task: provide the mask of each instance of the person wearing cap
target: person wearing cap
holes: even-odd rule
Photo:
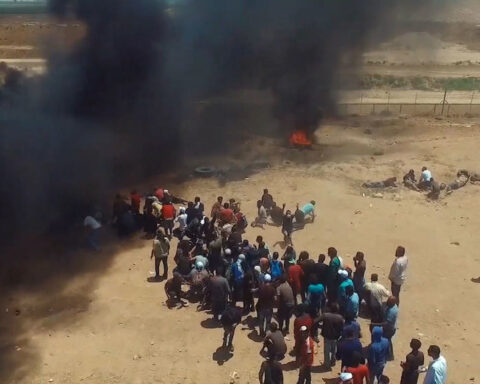
[[[204,290],[209,274],[207,270],[205,269],[204,264],[200,261],[196,261],[194,269],[191,270],[188,279],[191,286],[190,290],[190,294],[195,297],[203,296]]]
[[[299,370],[299,375],[298,379],[297,384],[311,384],[311,368],[313,364],[314,356],[314,342],[310,335],[310,330],[305,326],[300,327],[300,336],[301,340],[299,360],[300,365]]]
[[[389,343],[387,339],[383,337],[383,329],[379,326],[374,326],[372,333],[372,341],[368,348],[368,366],[371,384],[375,384],[375,380],[379,381],[383,373],[386,363],[388,356],[389,347]]]
[[[352,356],[351,364],[346,366],[345,371],[347,373],[352,374],[353,384],[370,384],[368,367],[365,364],[365,360],[361,352],[355,351]]]
[[[241,309],[231,305],[229,305],[223,312],[220,321],[224,329],[223,343],[222,347],[228,349],[228,351],[232,352],[234,351],[233,340],[236,328],[240,323],[242,319],[242,311]]]
[[[342,314],[345,310],[347,301],[346,288],[350,287],[354,288],[353,281],[350,279],[348,271],[344,269],[340,269],[338,272],[340,284],[339,285],[337,293],[337,300],[342,310]]]
[[[423,366],[424,362],[424,354],[420,350],[422,343],[417,339],[412,339],[410,343],[411,351],[406,357],[405,361],[401,361],[401,366],[403,370],[402,373],[400,384],[417,384],[419,375],[419,368]]]
[[[423,384],[445,384],[447,379],[447,362],[445,358],[441,354],[440,348],[436,345],[430,345],[428,349],[428,355],[433,359],[429,364]]]
[[[307,328],[310,332],[314,323],[313,319],[307,311],[307,308],[305,304],[300,304],[295,307],[294,312],[296,317],[294,321],[294,335],[295,345],[293,351],[294,355],[298,358],[300,351],[302,341],[300,328],[304,327],[308,327]]]
[[[162,278],[166,279],[168,275],[168,257],[170,249],[170,243],[167,237],[163,228],[158,228],[157,230],[155,239],[153,241],[153,245],[151,253],[151,259],[155,257],[155,278],[160,280],[159,266],[160,268],[160,262],[162,262],[164,271]]]
[[[275,298],[276,292],[275,288],[271,283],[271,277],[269,274],[265,274],[264,279],[264,283],[259,285],[258,290],[258,301],[256,307],[259,325],[259,332],[260,336],[265,337],[267,328],[269,327],[273,316],[273,309],[275,302]]]
[[[357,384],[353,381],[353,377],[352,373],[348,372],[341,372],[339,376],[339,382],[343,384]]]
[[[395,259],[391,266],[389,275],[389,279],[391,282],[391,289],[392,295],[397,298],[397,305],[399,305],[400,301],[399,297],[401,288],[404,283],[406,279],[406,272],[408,264],[408,259],[406,255],[406,249],[402,246],[398,246],[395,253]]]

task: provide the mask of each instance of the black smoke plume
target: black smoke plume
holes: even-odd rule
[[[50,0],[51,13],[60,18],[72,15],[86,24],[86,35],[82,42],[70,52],[58,52],[50,57],[48,74],[32,80],[16,81],[13,87],[5,87],[0,94],[1,159],[0,168],[2,202],[0,212],[2,243],[26,234],[64,226],[64,219],[77,222],[111,188],[162,169],[174,155],[181,154],[186,142],[181,133],[186,120],[192,117],[192,103],[205,98],[219,96],[236,89],[253,88],[271,91],[275,100],[272,115],[277,118],[280,132],[301,128],[311,131],[320,123],[322,114],[335,112],[335,92],[344,67],[357,64],[364,49],[373,36],[385,35],[394,28],[399,17],[409,17],[420,8],[418,0],[278,0],[274,2],[263,0],[179,0],[169,5],[157,0]],[[202,142],[195,141],[195,147],[208,151],[212,144],[209,136]],[[201,138],[203,126],[198,125],[197,136]],[[422,7],[428,6],[428,1],[422,1]]]

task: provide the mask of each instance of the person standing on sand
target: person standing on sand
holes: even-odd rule
[[[222,313],[225,309],[228,301],[231,296],[231,292],[230,287],[227,280],[223,275],[223,268],[219,266],[216,271],[216,275],[211,277],[207,285],[207,291],[210,297],[211,305],[212,310],[214,319],[219,320],[221,319]]]
[[[371,384],[374,384],[376,379],[380,383],[380,378],[383,374],[387,359],[388,356],[389,344],[387,339],[383,337],[383,332],[382,327],[374,326],[372,333],[372,341],[368,348],[368,367],[370,375],[370,380]]]
[[[420,350],[422,343],[417,339],[412,339],[410,343],[411,351],[406,357],[405,361],[400,363],[403,370],[402,373],[400,384],[417,384],[419,375],[419,369],[424,363],[424,354]]]
[[[166,279],[168,275],[168,257],[170,249],[170,244],[168,239],[163,228],[158,228],[156,233],[156,237],[153,242],[153,247],[151,253],[151,259],[155,257],[155,278],[160,279],[159,269],[160,265],[160,262],[162,262],[164,271],[163,272],[162,278]]]
[[[382,308],[384,299],[386,300],[390,297],[390,293],[383,285],[378,282],[378,274],[371,274],[371,282],[365,284],[366,301],[370,312],[371,318],[372,323],[383,323],[383,312]]]
[[[358,294],[361,300],[363,297],[363,291],[365,284],[366,261],[363,252],[358,251],[353,259],[355,268],[353,275],[353,281],[355,290]]]
[[[268,189],[264,189],[263,194],[260,200],[262,205],[268,213],[272,209],[274,202],[272,195],[270,194]]]
[[[336,249],[330,246],[327,253],[330,259],[330,262],[328,267],[327,280],[327,296],[331,302],[337,300],[337,294],[339,282],[338,277],[338,272],[341,266],[341,263],[337,253]]]
[[[232,352],[234,351],[233,340],[236,328],[241,322],[242,318],[242,310],[234,306],[228,306],[223,312],[220,320],[224,329],[223,343],[222,347],[228,349],[228,351]]]
[[[222,207],[223,199],[223,197],[218,195],[217,200],[213,205],[211,211],[211,218],[213,219],[217,219],[218,217],[218,215]]]
[[[293,231],[293,220],[294,218],[290,210],[289,211],[288,209],[283,217],[282,224],[282,233],[284,237],[284,243],[287,245],[292,245],[292,240],[291,235]]]
[[[286,280],[285,274],[279,278],[279,284],[277,288],[278,305],[278,309],[277,313],[279,326],[280,330],[288,334],[290,329],[290,320],[292,316],[295,304],[294,295],[293,291],[290,285]],[[285,328],[283,327],[285,324]]]
[[[363,357],[361,352],[356,351],[352,354],[352,358],[351,365],[346,366],[345,372],[351,373],[353,377],[353,384],[370,384],[368,367],[365,365],[365,361]]]
[[[320,316],[319,320],[322,322],[322,329],[321,334],[324,340],[324,367],[329,370],[334,366],[336,362],[337,344],[343,332],[344,318],[339,313],[339,305],[335,302],[329,305],[330,311]]]
[[[259,285],[258,292],[258,301],[256,305],[257,315],[259,323],[259,332],[260,336],[265,337],[266,331],[269,327],[273,316],[273,309],[275,302],[276,291],[275,287],[271,283],[271,276],[268,274],[264,274],[264,283]]]
[[[441,352],[439,347],[435,345],[431,345],[428,349],[428,355],[434,359],[430,362],[423,384],[445,384],[447,379],[447,362],[445,358],[440,354]]]
[[[406,255],[406,249],[402,246],[398,246],[395,253],[395,259],[391,266],[389,275],[389,279],[391,282],[391,294],[397,298],[397,305],[401,304],[400,303],[400,293],[401,287],[404,283],[406,279],[406,272],[408,264],[408,259]]]
[[[300,329],[301,344],[300,349],[300,360],[299,375],[298,379],[297,384],[311,384],[311,368],[313,364],[314,356],[314,342],[310,335],[310,330],[306,326],[302,326]]]
[[[259,373],[259,384],[284,384],[282,366],[273,356],[269,356],[262,364]]]

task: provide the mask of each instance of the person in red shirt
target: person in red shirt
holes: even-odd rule
[[[172,203],[170,201],[166,202],[162,205],[161,215],[163,222],[163,226],[165,229],[166,234],[167,234],[171,240],[171,238],[173,234],[174,220],[176,216],[176,212],[175,208]]]
[[[303,304],[299,304],[295,309],[295,315],[296,317],[294,321],[294,333],[295,345],[293,351],[296,357],[299,356],[302,339],[301,336],[301,331],[300,331],[303,326],[307,327],[308,330],[311,330],[313,325],[313,320],[311,316],[306,312],[307,307]]]
[[[236,218],[234,213],[229,204],[225,203],[222,209],[220,210],[219,215],[219,219],[220,223],[218,223],[222,226],[226,224],[233,224],[236,222]]]
[[[139,215],[140,213],[141,196],[138,194],[136,190],[132,190],[130,197],[131,199],[131,208],[134,215]]]
[[[311,384],[311,368],[313,364],[314,356],[314,342],[310,335],[310,331],[305,325],[300,328],[301,341],[300,354],[300,361],[299,376],[297,384]]]
[[[156,188],[154,194],[158,199],[161,203],[163,201],[164,197],[164,189],[162,188]]]
[[[292,288],[294,294],[295,304],[297,304],[297,296],[302,290],[302,283],[304,276],[304,272],[301,266],[296,264],[292,264],[288,269],[288,281]]]
[[[351,373],[353,376],[353,384],[370,384],[368,367],[364,363],[364,359],[361,353],[357,351],[355,351],[352,356],[352,366],[347,366],[344,371]]]

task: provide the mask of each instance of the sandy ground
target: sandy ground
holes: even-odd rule
[[[425,345],[439,344],[449,363],[449,383],[479,382],[480,378],[478,359],[480,352],[480,316],[477,310],[480,286],[469,279],[480,275],[477,233],[480,226],[478,214],[480,186],[471,185],[437,202],[428,202],[424,195],[402,189],[385,193],[383,199],[369,198],[360,187],[361,181],[383,179],[392,175],[399,177],[408,169],[429,165],[437,179],[445,181],[453,180],[457,168],[480,169],[478,150],[480,143],[479,120],[445,121],[421,119],[358,119],[326,122],[318,134],[318,143],[313,151],[297,152],[279,146],[275,139],[263,138],[250,158],[262,156],[272,162],[272,168],[220,186],[215,179],[191,179],[176,185],[165,185],[165,179],[154,180],[186,197],[201,195],[208,209],[217,195],[238,198],[251,221],[255,211],[255,203],[263,187],[268,187],[278,202],[286,202],[289,207],[315,198],[318,208],[318,220],[293,236],[297,250],[307,250],[314,256],[334,245],[348,263],[357,250],[364,250],[367,259],[368,273],[379,273],[381,282],[387,284],[387,273],[397,244],[406,246],[410,260],[407,282],[402,293],[398,332],[395,339],[396,361],[387,364],[386,372],[397,384],[400,373],[399,362],[408,351],[409,339],[419,337]],[[180,309],[166,309],[163,283],[151,283],[146,280],[153,274],[153,264],[149,258],[151,241],[139,239],[121,243],[98,254],[87,254],[82,257],[110,260],[87,272],[75,274],[58,284],[52,278],[52,285],[33,290],[12,293],[1,311],[2,349],[10,361],[9,370],[2,370],[2,383],[173,383],[220,384],[229,383],[233,372],[239,373],[235,383],[254,383],[261,360],[258,353],[261,346],[249,320],[236,332],[234,356],[224,363],[216,351],[221,344],[222,330],[213,327],[206,313],[196,311],[196,305]],[[252,240],[261,233],[270,246],[279,251],[280,230],[269,226],[266,230],[248,228],[245,238]],[[295,383],[297,372],[286,357],[286,383]],[[339,370],[322,374],[315,367],[314,382],[335,378]],[[318,367],[323,360],[322,343],[314,361]],[[363,333],[367,335],[366,321],[362,320]],[[381,149],[383,156],[372,156]],[[368,127],[372,134],[363,133]]]

